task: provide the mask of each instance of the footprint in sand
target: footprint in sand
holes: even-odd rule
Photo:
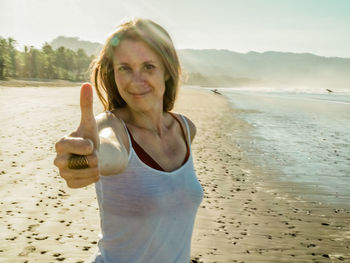
[[[29,225],[27,231],[34,232],[35,230],[39,225],[40,224],[31,224],[33,225]]]
[[[34,246],[28,246],[24,248],[22,252],[17,255],[22,256],[26,256],[30,253],[34,252],[36,249],[36,247]]]

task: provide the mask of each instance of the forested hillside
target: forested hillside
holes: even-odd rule
[[[286,85],[316,87],[320,86],[333,87],[350,87],[349,73],[350,69],[350,58],[324,57],[308,53],[301,54],[269,51],[261,53],[255,52],[242,53],[226,50],[206,49],[208,50],[182,49],[178,52],[184,74],[182,83],[203,86],[274,86],[279,87]],[[21,52],[16,47],[16,41],[11,38],[5,39],[0,37],[0,79],[60,79],[74,81],[83,81],[88,80],[88,68],[91,61],[98,53],[103,44],[81,40],[76,37],[69,37],[59,36],[49,43],[45,43],[41,49],[26,46]]]
[[[61,79],[73,81],[84,81],[88,79],[87,71],[90,63],[93,57],[89,55],[81,48],[74,51],[63,46],[55,49],[47,43],[44,44],[40,50],[32,46],[25,46],[23,51],[18,50],[16,47],[16,41],[11,38],[5,39],[0,36],[0,80],[13,79]]]

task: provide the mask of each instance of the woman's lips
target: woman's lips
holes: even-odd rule
[[[151,90],[146,90],[142,91],[132,92],[127,92],[133,96],[138,97],[140,97],[149,93]]]

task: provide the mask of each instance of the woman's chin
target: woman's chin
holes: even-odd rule
[[[158,108],[156,105],[156,103],[151,103],[144,101],[139,101],[139,103],[136,103],[132,106],[129,105],[132,110],[139,112],[152,112],[156,109]],[[162,107],[163,106],[159,105],[159,108],[162,108]]]
[[[149,104],[144,101],[139,101],[137,102],[136,102],[132,104],[128,104],[129,108],[130,109],[137,112],[147,112],[151,110],[153,108],[152,105]]]

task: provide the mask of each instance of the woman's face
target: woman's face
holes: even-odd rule
[[[165,89],[165,80],[168,78],[164,66],[160,57],[146,44],[142,41],[128,40],[122,40],[116,48],[114,55],[114,74],[119,93],[131,109],[137,111],[148,111],[158,107],[163,111],[163,97]]]

